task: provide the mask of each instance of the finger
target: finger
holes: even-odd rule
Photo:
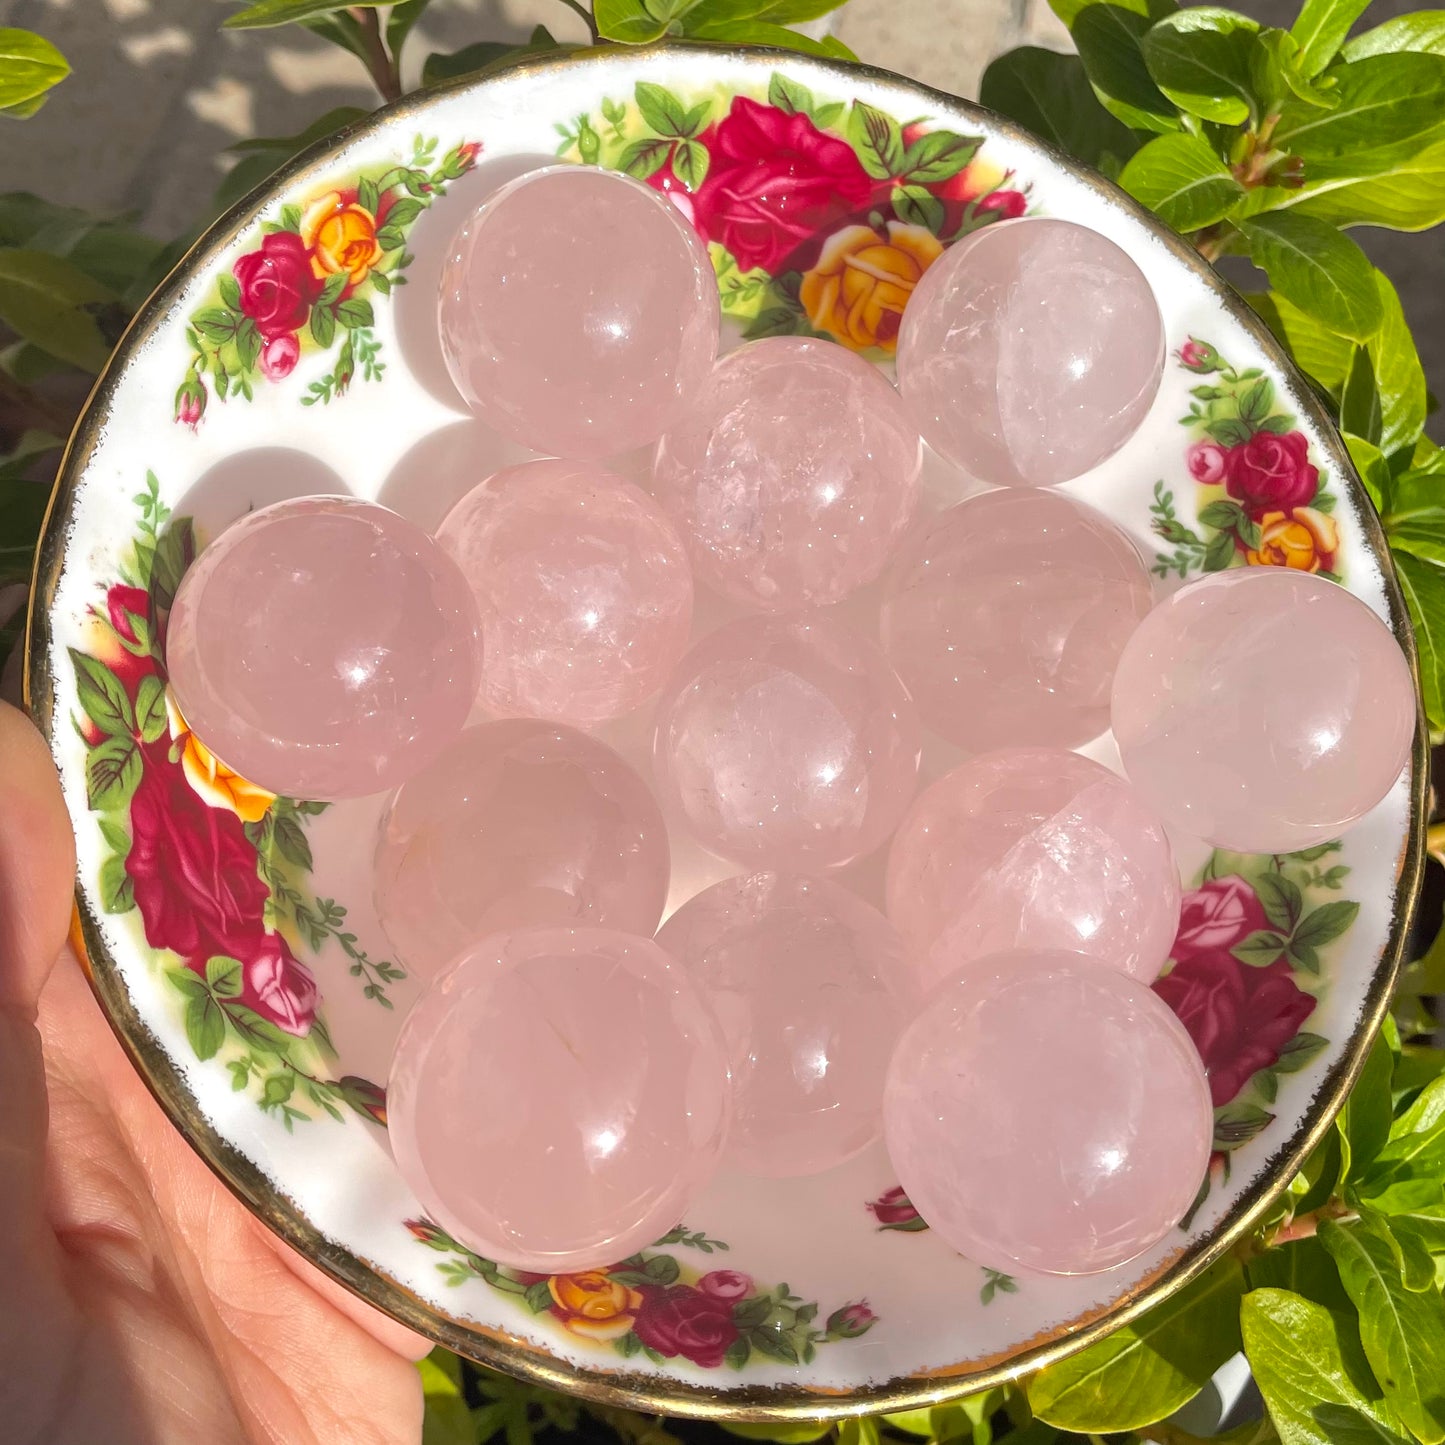
[[[33,1021],[40,992],[64,944],[70,917],[75,874],[74,838],[49,750],[32,723],[15,708],[0,702],[0,881],[0,1009]]]

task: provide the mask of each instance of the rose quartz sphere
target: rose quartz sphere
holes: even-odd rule
[[[930,446],[980,481],[1007,486],[1043,486],[1069,481],[1110,457],[1132,436],[1148,411],[1161,380],[1165,350],[1163,321],[1149,284],[1135,263],[1116,244],[1089,228],[1056,218],[1025,218],[986,226],[953,246],[924,273],[903,314],[897,352],[899,384],[907,409]]]
[[[657,940],[689,972],[715,1010],[728,1042],[735,1093],[728,1161],[745,1172],[772,1177],[803,1175],[830,1169],[864,1150],[880,1133],[882,1087],[889,1059],[913,999],[912,980],[898,934],[880,913],[837,884],[799,874],[767,872],[725,880],[701,892],[670,917]]]
[[[625,176],[586,167],[547,167],[499,188],[458,232],[443,269],[439,308],[442,349],[453,381],[472,411],[502,434],[537,451],[570,457],[600,458],[652,443],[683,415],[707,376],[718,352],[720,311],[715,277],[705,246],[677,209],[659,192]]]
[[[502,470],[465,495],[443,521],[436,538],[461,567],[476,596],[484,645],[479,699],[494,714],[538,716],[586,728],[627,713],[658,690],[685,649],[691,625],[693,586],[684,548],[671,523],[642,490],[589,462],[538,460]]]
[[[1012,1273],[1093,1274],[1129,1261],[1170,1235],[1195,1198],[1210,1158],[1214,1118],[1203,1064],[1181,1022],[1146,985],[1067,952],[1022,952],[981,959],[943,984],[902,1036],[891,1063],[884,1098],[885,1142],[906,1196],[947,1244],[980,1265]]]
[[[823,868],[843,865],[877,848],[901,818],[916,784],[922,734],[909,695],[878,649],[828,615],[807,613],[786,617],[741,619],[716,630],[685,657],[660,700],[654,746],[655,775],[661,798],[703,845],[726,858],[764,867]]]
[[[389,1137],[399,1170],[429,1215],[473,1251],[504,1265],[551,1275],[613,1265],[673,1229],[710,1176],[724,1145],[729,1107],[727,1053],[716,1020],[685,972],[654,942],[608,929],[534,929],[494,935],[476,944],[437,980],[408,1015],[397,1043],[388,1086]]]
[[[1175,592],[1150,614],[1124,649],[1114,680],[1112,721],[1125,771],[1140,792],[1171,824],[1218,847],[1244,852],[1283,853],[1335,838],[1385,797],[1408,761],[1416,720],[1416,695],[1409,665],[1389,629],[1366,604],[1335,583],[1292,569],[1251,567],[1212,574]]]
[[[934,517],[907,540],[887,575],[881,617],[883,649],[913,694],[925,723],[946,739],[974,752],[1018,744],[1078,746],[1108,728],[1111,681],[1122,647],[1153,604],[1150,576],[1134,544],[1120,528],[1098,511],[1053,491],[996,490],[970,499]]]
[[[1086,955],[1147,983],[1157,977],[1178,929],[1181,896],[1177,867],[1161,821],[1128,783],[1097,763],[1063,749],[1019,748],[982,755],[943,775],[917,798],[894,837],[889,853],[886,886],[887,913],[905,940],[927,987],[974,959],[1009,950],[1067,950]]]
[[[477,725],[463,732],[434,762],[399,788],[382,820],[373,880],[378,913],[387,936],[411,972],[434,976],[469,944],[492,933],[536,925],[592,924],[648,936],[656,929],[666,898],[670,869],[669,848],[661,813],[642,779],[613,750],[573,729],[536,720],[514,719]]]
[[[225,765],[269,792],[330,801],[393,788],[432,760],[463,726],[478,682],[479,652],[476,609],[464,578],[454,562],[419,527],[381,506],[350,497],[309,497],[278,502],[241,518],[203,551],[180,583],[167,628],[166,662],[176,702],[191,729]]]
[[[877,576],[911,518],[917,498],[922,446],[895,390],[871,364],[832,341],[782,337],[758,341],[733,352],[718,365],[700,403],[660,441],[654,464],[654,494],[684,535],[698,579],[743,604],[773,609],[832,604]]]

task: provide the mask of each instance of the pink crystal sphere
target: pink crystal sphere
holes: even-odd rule
[[[475,1252],[505,1265],[553,1275],[612,1265],[674,1228],[715,1167],[725,1140],[730,1100],[726,1051],[716,1020],[682,969],[653,941],[602,928],[526,930],[492,936],[476,944],[434,983],[408,1016],[398,1039],[388,1086],[389,1137],[399,1169],[429,1215]]]
[[[1153,602],[1149,573],[1129,536],[1103,514],[1055,491],[996,490],[970,499],[936,516],[907,540],[887,575],[881,618],[883,648],[913,694],[926,725],[971,752],[1019,744],[1078,746],[1108,728],[1110,688],[1119,654]]]
[[[799,874],[768,872],[725,880],[699,893],[668,919],[657,940],[688,971],[714,1008],[728,1042],[735,1094],[728,1161],[747,1172],[774,1178],[824,1171],[856,1155],[876,1138],[881,1128],[881,1096],[887,1064],[913,998],[912,980],[898,934],[880,913],[837,884]]]
[[[680,418],[706,378],[718,350],[720,315],[715,276],[705,247],[681,213],[659,192],[627,177],[589,167],[549,167],[507,184],[492,195],[459,231],[443,269],[439,309],[442,348],[453,381],[471,409],[497,431],[534,450],[562,456],[600,458],[651,443]]]
[[[1407,661],[1390,631],[1368,606],[1336,583],[1293,569],[1249,567],[1210,575],[1173,593],[1149,615],[1125,648],[1114,679],[1112,721],[1125,770],[1136,787],[1170,823],[1219,847],[1244,852],[1285,853],[1335,838],[1385,797],[1408,760],[1416,719],[1416,693]]]
[[[642,779],[610,748],[570,728],[526,718],[477,725],[463,732],[434,762],[399,788],[383,819],[375,860],[375,896],[382,927],[410,971],[434,976],[471,942],[496,932],[537,925],[591,924],[647,936],[656,929],[666,898],[670,869],[669,848],[661,813]]]
[[[1130,1261],[1170,1234],[1191,1205],[1209,1162],[1214,1117],[1204,1067],[1182,1023],[1146,985],[1066,952],[998,954],[964,969],[944,984],[903,1035],[893,1056],[884,1097],[885,1142],[904,1191],[931,1227],[954,1249],[986,1268],[1065,1275],[1090,1274]]]
[[[309,497],[275,503],[240,519],[204,550],[182,580],[167,627],[166,662],[177,705],[196,734],[225,765],[264,789],[293,797],[328,800],[364,795],[395,786],[432,760],[463,726],[478,680],[477,613],[465,579],[452,560],[417,526],[379,505],[349,497]]]
[[[1180,909],[1179,874],[1161,821],[1128,783],[1097,763],[1069,751],[1021,747],[987,754],[964,763],[932,784],[915,801],[895,835],[889,853],[886,887],[888,915],[907,943],[927,987],[974,959],[1011,950],[1065,950],[1087,955],[1147,983],[1157,976],[1177,932]]]
[[[915,787],[922,735],[910,697],[878,649],[827,615],[806,613],[787,617],[741,619],[716,630],[686,656],[660,699],[654,746],[655,773],[661,797],[705,847],[744,864],[806,868],[841,866],[877,848],[902,816]]]
[[[480,699],[489,710],[500,715],[532,715],[588,727],[628,712],[660,688],[685,648],[691,625],[693,586],[684,548],[671,523],[643,491],[589,462],[539,460],[502,470],[468,493],[446,517],[436,535],[440,544],[460,565],[472,587],[480,613],[483,647]]]
[[[697,577],[723,594],[754,607],[787,608],[834,603],[877,575],[913,515],[921,456],[920,440],[895,391],[873,365],[835,343],[783,337],[758,341],[733,352],[718,365],[700,403],[660,440],[654,467],[654,494],[684,535]]]
[[[897,355],[899,384],[907,409],[930,446],[980,481],[1007,486],[1048,486],[1075,478],[1115,453],[1137,429],[1152,403],[1162,375],[1165,346],[1162,320],[1150,286],[1138,267],[1114,242],[1083,226],[1059,219],[1027,218],[988,225],[957,243],[927,270],[911,297],[901,324]]]

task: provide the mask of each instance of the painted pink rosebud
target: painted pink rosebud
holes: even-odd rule
[[[865,1300],[849,1304],[835,1311],[829,1316],[825,1326],[827,1337],[832,1340],[856,1338],[866,1333],[876,1322],[878,1318]]]
[[[698,1287],[703,1293],[721,1301],[734,1302],[745,1298],[753,1292],[753,1280],[745,1273],[729,1269],[719,1269],[705,1274],[698,1282]]]
[[[1200,374],[1206,374],[1218,371],[1220,364],[1220,357],[1215,348],[1208,343],[1190,337],[1176,353],[1181,364],[1187,369]]]
[[[273,381],[279,381],[290,374],[300,357],[300,341],[295,333],[284,333],[272,337],[263,347],[260,358],[261,369],[267,378]]]
[[[178,390],[175,399],[175,421],[196,430],[204,414],[207,400],[207,393],[205,387],[192,373]]]
[[[1186,462],[1191,475],[1196,482],[1205,485],[1219,485],[1225,481],[1229,456],[1225,448],[1212,441],[1201,441],[1192,446],[1187,453]]]

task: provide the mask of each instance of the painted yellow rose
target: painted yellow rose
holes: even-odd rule
[[[1261,537],[1257,548],[1246,553],[1249,565],[1282,566],[1310,572],[1333,569],[1334,555],[1339,546],[1338,524],[1329,515],[1309,507],[1296,507],[1288,515],[1279,511],[1265,513],[1260,520]]]
[[[221,762],[189,728],[168,688],[166,702],[171,737],[180,747],[183,770],[192,788],[212,807],[230,809],[244,822],[258,822],[274,801],[275,796],[247,780]]]
[[[803,277],[799,296],[811,325],[855,349],[879,348],[894,351],[902,313],[913,290],[926,269],[943,254],[942,244],[925,227],[889,220],[885,237],[864,224],[845,227],[827,240],[815,265]]]
[[[332,191],[315,201],[303,214],[300,225],[301,241],[310,250],[312,270],[321,278],[340,272],[346,273],[352,286],[362,283],[382,258],[383,252],[377,240],[377,218],[344,192]]]
[[[603,1271],[589,1271],[584,1273],[559,1275],[549,1278],[548,1286],[562,1324],[571,1332],[585,1338],[603,1341],[618,1339],[631,1330],[643,1297],[638,1292],[612,1279]]]

